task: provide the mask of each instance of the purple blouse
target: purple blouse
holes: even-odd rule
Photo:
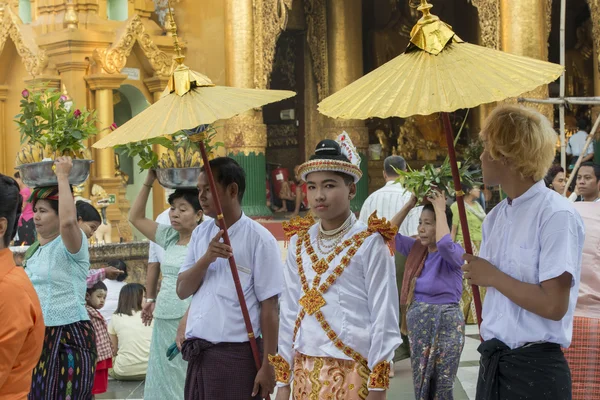
[[[451,240],[450,235],[445,235],[437,244],[438,251],[428,254],[421,275],[417,278],[414,297],[416,301],[432,304],[447,304],[458,303],[461,297],[462,291],[462,272],[461,267],[463,264],[462,256],[465,252],[462,247]],[[407,257],[416,239],[397,234],[395,240],[396,251]]]

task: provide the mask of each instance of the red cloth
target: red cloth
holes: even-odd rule
[[[573,324],[573,335],[571,344],[568,349],[563,349],[564,354],[569,364],[571,370],[572,384],[572,400],[600,399],[600,319],[575,316]]]
[[[112,368],[112,358],[110,358],[99,362],[96,367],[96,371],[94,377],[94,383],[92,391],[93,395],[105,393],[108,388],[108,372],[109,368]]]

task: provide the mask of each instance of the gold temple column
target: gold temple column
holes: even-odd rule
[[[115,175],[115,154],[112,148],[107,149],[93,149],[94,159],[92,178],[91,183],[101,185],[109,195],[114,195],[116,200],[115,204],[111,204],[107,209],[107,217],[112,226],[113,241],[118,241],[118,226],[123,217],[118,206],[119,200],[119,194],[122,184],[120,178]],[[114,121],[113,90],[119,88],[122,83],[128,76],[120,74],[109,75],[107,74],[95,74],[84,77],[91,90],[95,91],[95,104],[97,115],[99,132],[94,139],[97,141],[107,136],[110,132],[109,128]]]
[[[547,19],[547,0],[530,0],[526,1],[500,0],[500,34],[501,50],[517,55],[530,57],[546,61],[548,60]],[[548,98],[548,85],[543,85],[530,92],[522,95],[522,97],[537,98]],[[553,122],[553,105],[525,104],[536,109],[548,117]]]
[[[8,95],[8,86],[4,85],[0,85],[0,172],[9,176],[13,175],[9,169],[9,165],[12,166],[12,162],[8,161],[10,157],[16,157],[16,152],[13,154],[9,151],[8,146],[6,124],[6,113],[5,108]],[[13,119],[10,119],[11,124]]]
[[[327,40],[329,75],[329,94],[333,94],[363,76],[362,11],[362,0],[328,0],[327,5]],[[362,120],[344,120],[327,118],[325,123],[324,136],[334,139],[344,130],[348,133],[362,158],[361,168],[363,172],[363,179],[359,182],[357,195],[352,204],[354,210],[360,209],[368,194],[368,169],[367,165],[369,138],[367,129]],[[326,137],[319,135],[312,135],[312,140],[307,145],[308,150],[314,150],[318,142]]]
[[[152,193],[153,209],[153,217],[156,219],[160,213],[166,209],[168,205],[166,201],[165,189],[156,181],[154,184]],[[154,76],[143,81],[153,96],[153,103],[156,103],[160,99],[161,95],[167,84],[169,77]],[[166,148],[158,145],[154,145],[153,149],[156,154],[160,158],[162,154],[166,152]]]
[[[262,112],[253,110],[228,120],[225,126],[224,141],[227,155],[235,159],[245,169],[247,182],[243,205],[244,212],[251,217],[271,216],[271,212],[266,205],[266,161],[267,129],[263,121]],[[255,36],[253,0],[225,0],[225,74],[226,85],[235,87],[248,88],[255,88],[254,40]]]

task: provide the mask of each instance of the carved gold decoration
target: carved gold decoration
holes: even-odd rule
[[[64,18],[64,26],[68,29],[73,30],[78,28],[79,21],[78,18],[75,8],[75,6],[73,2],[75,0],[69,0],[66,7],[66,10]]]
[[[290,124],[279,124],[277,125],[268,125],[267,128],[268,139],[267,146],[270,147],[281,147],[294,146],[298,145],[298,133],[297,129],[294,125]]]
[[[546,0],[546,40],[548,40],[551,31],[552,25],[552,6],[553,0]]]
[[[313,72],[317,82],[318,102],[329,96],[329,70],[327,50],[327,23],[326,0],[304,0],[304,6],[307,30],[306,34],[310,54],[313,66]]]
[[[5,7],[0,14],[1,18],[0,37],[0,54],[2,53],[5,44],[8,37],[10,37],[14,44],[27,72],[33,77],[41,75],[44,70],[48,65],[48,58],[44,50],[40,49],[33,38],[21,31],[21,23],[9,7]],[[0,5],[1,8],[5,5]]]
[[[257,116],[262,114],[252,113],[253,115],[244,114],[232,118],[228,120],[225,126],[224,144],[227,151],[235,154],[240,153],[247,155],[253,152],[257,154],[261,154],[265,152],[267,141],[267,128]]]
[[[481,33],[481,44],[486,47],[496,49],[500,49],[500,31],[499,27],[500,21],[500,13],[499,0],[471,0],[471,3],[478,9],[479,22]]]
[[[268,88],[274,60],[277,41],[281,33],[286,28],[288,19],[288,12],[292,6],[292,0],[253,0],[254,38],[254,81],[256,88],[264,89]]]
[[[169,76],[171,72],[172,62],[172,58],[167,54],[159,49],[152,39],[139,15],[135,15],[127,21],[122,30],[117,36],[118,38],[113,45],[105,49],[96,49],[93,53],[93,59],[106,73],[113,74],[119,73],[125,65],[135,43],[137,42],[147,58],[157,75],[162,76]]]

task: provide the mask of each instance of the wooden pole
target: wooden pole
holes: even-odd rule
[[[600,123],[600,113],[596,119],[596,120],[590,133],[587,138],[583,148],[579,157],[574,167],[573,171],[570,175],[564,190],[563,196],[566,196],[567,191],[573,180],[582,162],[583,158],[585,154],[596,134]],[[565,171],[566,173],[566,168]]]
[[[448,113],[442,113],[443,122],[446,139],[448,147],[448,151],[456,195],[456,200],[458,207],[461,226],[464,242],[465,251],[469,254],[473,254],[472,244],[469,230],[464,202],[464,193],[462,189],[458,167],[454,145],[454,141],[451,124]],[[481,321],[482,307],[479,287],[475,285],[472,285],[473,300],[475,305],[477,321],[479,328],[481,325]]]
[[[588,105],[600,105],[600,97],[566,97],[562,99],[560,98],[534,99],[536,98],[517,98],[518,102],[525,102],[543,104],[549,104],[560,105],[565,104]]]
[[[560,77],[560,98],[564,100],[565,92],[565,35],[566,13],[566,0],[561,0],[560,19],[560,65],[563,67],[563,71]],[[565,106],[564,103],[559,105],[560,140],[561,146],[561,166],[566,172],[566,145],[565,122]]]

